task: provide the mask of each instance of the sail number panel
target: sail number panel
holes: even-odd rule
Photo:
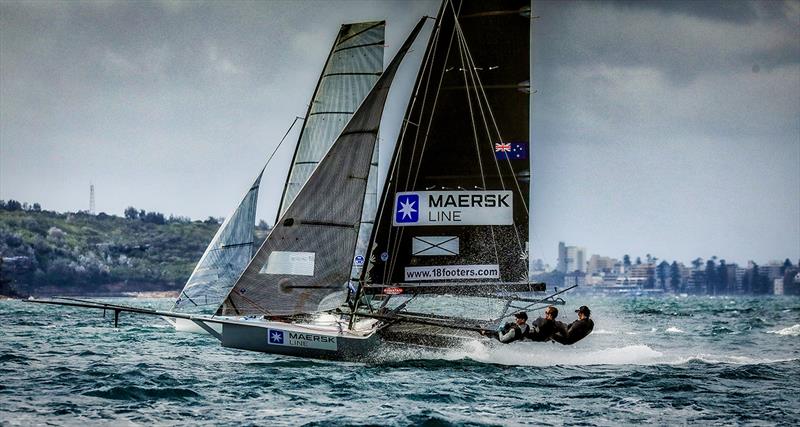
[[[513,193],[509,190],[498,190],[496,191],[432,191],[398,192],[395,198],[395,212],[393,219],[393,226],[459,225],[513,225]]]
[[[281,274],[292,275],[313,276],[315,264],[315,252],[310,252],[274,251],[270,253],[267,261],[259,272],[262,274]]]

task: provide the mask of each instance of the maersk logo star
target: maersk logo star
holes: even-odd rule
[[[419,218],[419,195],[413,194],[399,196],[397,200],[396,213],[396,223],[411,223],[418,222]]]
[[[271,344],[276,344],[283,345],[284,343],[284,332],[279,330],[272,330],[270,329],[268,333],[268,343]]]

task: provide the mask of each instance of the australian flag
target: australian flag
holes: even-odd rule
[[[505,142],[495,143],[495,155],[497,160],[504,160],[508,159],[513,160],[524,160],[528,159],[528,141],[513,141],[511,142]]]

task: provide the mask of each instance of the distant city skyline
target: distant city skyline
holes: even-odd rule
[[[710,2],[564,2],[534,1],[532,68],[531,158],[532,164],[531,257],[556,265],[558,241],[586,248],[586,256],[652,256],[685,262],[714,255],[736,263],[800,258],[800,3],[795,1],[753,2],[730,1]],[[223,3],[165,2],[0,2],[0,199],[40,203],[45,210],[72,211],[89,209],[89,183],[95,186],[96,211],[121,215],[127,206],[197,219],[228,216],[296,115],[303,115],[331,44],[342,22],[387,19],[386,62],[420,15],[435,15],[440,2],[434,1],[251,2]],[[426,40],[420,40],[398,75],[382,124],[381,160],[388,160]],[[258,217],[272,224],[297,134],[290,134],[265,175]]]

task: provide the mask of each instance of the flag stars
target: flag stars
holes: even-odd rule
[[[414,200],[407,200],[405,201],[401,201],[401,207],[399,211],[402,215],[403,219],[407,218],[411,218],[413,213],[418,212],[414,207]]]

